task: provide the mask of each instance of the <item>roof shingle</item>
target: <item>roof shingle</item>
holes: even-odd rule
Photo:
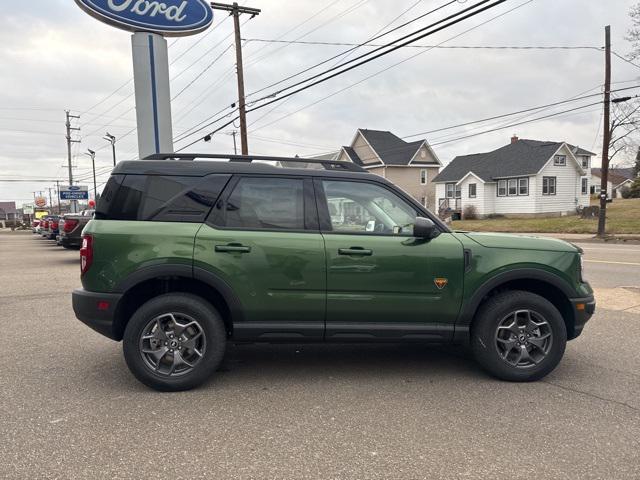
[[[433,182],[456,182],[460,180],[471,171],[485,182],[491,182],[498,178],[535,175],[546,163],[557,150],[562,146],[564,142],[554,142],[521,139],[490,152],[460,156],[456,157],[434,178]]]

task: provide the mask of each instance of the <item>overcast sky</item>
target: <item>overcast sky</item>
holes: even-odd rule
[[[249,114],[250,152],[257,154],[312,155],[330,151],[350,142],[357,128],[389,130],[401,137],[601,91],[604,63],[603,53],[594,49],[545,50],[447,49],[405,48],[299,94],[286,101]],[[81,153],[89,148],[97,150],[98,183],[107,179],[112,152],[102,137],[107,130],[118,137],[118,159],[134,159],[137,154],[133,89],[130,34],[106,25],[87,15],[71,0],[3,1],[3,25],[0,31],[0,179],[19,178],[65,179],[67,175],[64,130],[64,109],[82,115],[78,122],[82,143],[74,145],[75,175],[86,185],[91,172],[90,159]],[[263,9],[259,16],[243,24],[246,89],[248,94],[349,48],[344,46],[262,43],[255,39],[361,43],[384,28],[391,28],[446,2],[442,0],[319,0],[249,0],[241,3]],[[421,45],[466,46],[562,46],[601,47],[604,43],[604,25],[611,24],[613,50],[624,56],[630,50],[624,35],[630,24],[628,13],[632,0],[510,0],[489,11],[417,43]],[[169,40],[173,96],[194,82],[172,102],[174,134],[179,134],[233,103],[236,93],[231,21],[218,11],[212,29],[198,35]],[[601,148],[600,107],[596,106],[569,114],[448,143],[437,143],[514,122],[519,116],[412,138],[427,138],[445,165],[457,155],[491,150],[506,144],[513,132],[521,138],[564,141],[598,152]],[[33,192],[51,186],[53,182],[9,183],[0,181],[0,201],[15,200],[20,204],[33,200]],[[612,79],[616,88],[640,85],[640,70],[614,56]],[[210,143],[191,146],[190,151],[229,153],[234,149],[229,126]],[[596,97],[526,116],[525,120],[598,101]],[[429,23],[439,12],[385,38],[389,40]],[[479,25],[520,5],[524,5],[483,25]],[[447,12],[463,7],[454,3]],[[453,39],[447,40],[475,26],[479,26]],[[364,46],[349,58],[366,51]]]

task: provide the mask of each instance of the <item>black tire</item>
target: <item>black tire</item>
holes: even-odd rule
[[[126,327],[123,339],[123,350],[125,360],[130,370],[136,378],[144,384],[158,391],[182,391],[191,389],[200,385],[212,375],[221,363],[225,352],[226,344],[226,330],[222,318],[212,305],[195,295],[184,293],[171,293],[158,296],[146,302],[133,314]],[[175,313],[187,315],[198,322],[206,343],[206,347],[201,357],[190,371],[179,376],[171,376],[155,372],[145,361],[140,346],[143,333],[151,321],[158,317],[168,313]]]
[[[551,302],[540,296],[527,291],[506,291],[490,298],[481,306],[474,320],[471,331],[471,348],[478,363],[488,372],[499,379],[517,382],[535,381],[549,374],[558,365],[564,354],[567,338],[566,325],[560,313]],[[529,339],[522,340],[503,325],[512,321],[510,316],[513,312],[529,310],[538,322],[542,320],[548,322],[544,326],[546,333],[550,333],[550,340],[539,340],[544,336],[541,329],[537,330],[539,338],[534,338],[538,344],[543,343],[548,352],[543,356],[543,348],[539,349],[529,343]],[[531,365],[523,365],[519,363],[521,349],[527,349],[537,356],[537,362],[530,361]],[[498,329],[500,325],[502,338],[506,332],[510,341],[498,340]],[[526,312],[513,317],[525,324]],[[510,351],[504,344],[513,345]],[[526,333],[520,328],[519,332]]]

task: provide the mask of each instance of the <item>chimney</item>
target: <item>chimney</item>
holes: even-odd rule
[[[515,144],[519,139],[516,135],[517,134],[513,134],[513,136],[511,138],[511,144]]]

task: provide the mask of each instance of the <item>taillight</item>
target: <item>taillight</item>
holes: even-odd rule
[[[52,223],[51,221],[51,229],[54,230],[58,229],[58,223],[57,221],[53,221]]]
[[[91,266],[93,259],[93,237],[90,235],[83,235],[82,240],[82,246],[80,250],[81,268],[81,276],[85,274]]]
[[[79,221],[80,220],[70,219],[66,219],[64,222],[63,230],[65,233],[69,233],[78,225]]]
[[[45,220],[45,221],[42,222],[42,227],[43,229],[47,229],[48,228],[48,224],[49,222]]]

